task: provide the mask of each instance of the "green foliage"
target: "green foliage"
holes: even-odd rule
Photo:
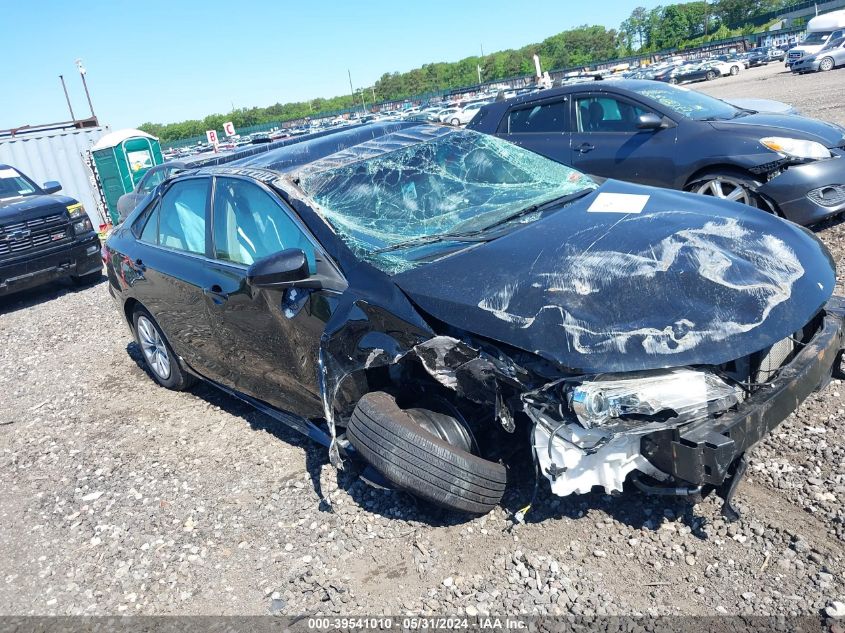
[[[582,67],[621,56],[695,46],[707,42],[753,32],[756,19],[787,4],[787,0],[697,0],[647,9],[637,6],[617,31],[598,26],[585,25],[556,34],[537,44],[531,44],[516,50],[503,50],[481,57],[473,56],[454,62],[435,62],[403,73],[393,72],[382,75],[371,89],[365,89],[365,101],[373,89],[379,102],[397,100],[418,95],[438,93],[478,83],[478,68],[483,82],[534,73],[533,55],[538,54],[544,69]],[[238,130],[267,123],[277,125],[282,121],[320,116],[360,106],[360,96],[345,95],[327,99],[317,98],[309,102],[279,103],[265,107],[242,108],[226,114],[212,114],[201,120],[189,120],[171,124],[145,123],[139,128],[167,142],[201,136],[209,129],[221,130],[224,122],[231,120]]]

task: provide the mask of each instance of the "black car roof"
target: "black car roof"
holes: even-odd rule
[[[272,171],[278,174],[302,169],[304,166],[315,163],[340,152],[349,152],[354,148],[396,132],[425,125],[418,122],[396,121],[367,124],[342,130],[326,135],[297,142],[257,155],[230,162],[230,167],[258,168]]]
[[[374,157],[454,132],[454,128],[444,125],[415,122],[401,122],[397,125],[384,123],[361,126],[331,135],[280,148],[261,155],[235,161],[225,165],[211,165],[192,168],[188,166],[186,170],[179,173],[175,178],[197,175],[219,175],[246,176],[267,184],[280,185],[279,177],[285,173],[294,178],[305,171],[329,169]]]

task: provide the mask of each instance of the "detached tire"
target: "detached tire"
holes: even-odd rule
[[[383,392],[373,392],[364,395],[359,401],[351,417],[347,430],[347,438],[364,459],[396,486],[414,495],[444,508],[476,514],[486,514],[498,505],[506,489],[506,470],[503,465],[483,459],[446,442],[423,429],[408,413],[398,407],[393,397]]]

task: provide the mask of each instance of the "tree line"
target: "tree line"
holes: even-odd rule
[[[438,93],[478,83],[479,76],[485,82],[534,73],[533,54],[539,55],[543,69],[579,67],[620,57],[694,45],[754,31],[753,20],[792,2],[788,0],[699,0],[691,2],[662,5],[649,10],[637,6],[618,29],[584,25],[558,33],[540,42],[517,49],[502,50],[483,56],[471,56],[455,62],[430,63],[406,72],[386,73],[361,93],[300,102],[277,103],[267,107],[240,108],[226,114],[212,114],[204,118],[167,124],[145,123],[138,127],[166,142],[203,135],[209,129],[221,130],[224,122],[231,120],[238,129],[256,125],[312,117],[360,106],[362,100],[370,106],[375,101],[392,101],[414,96]]]

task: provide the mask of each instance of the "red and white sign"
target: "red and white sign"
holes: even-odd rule
[[[216,130],[207,130],[206,133],[207,139],[210,144],[216,145],[219,141]]]
[[[233,136],[237,133],[236,132],[233,122],[230,121],[223,124],[224,133],[228,136]]]

